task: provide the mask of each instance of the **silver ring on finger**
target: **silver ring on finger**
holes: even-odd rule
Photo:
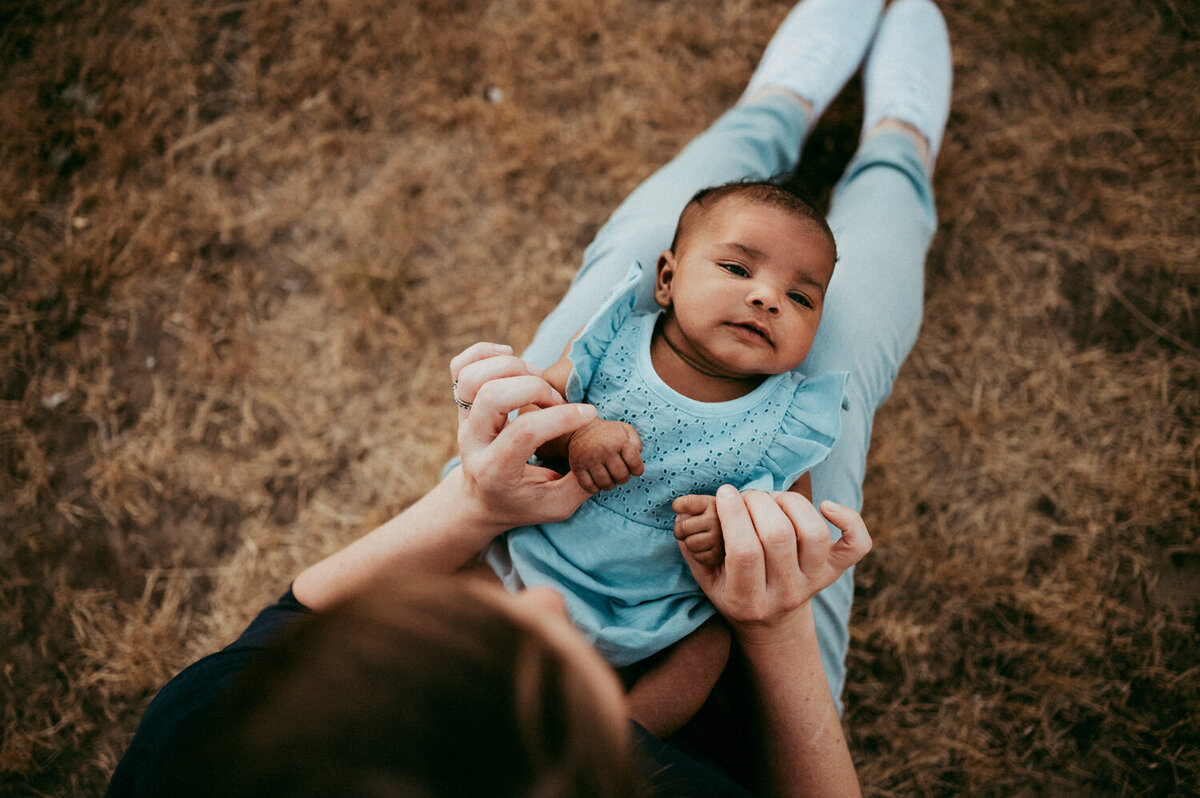
[[[458,381],[454,380],[452,384],[452,391],[455,404],[461,409],[469,412],[472,407],[472,403],[464,401],[458,396],[457,389]]]

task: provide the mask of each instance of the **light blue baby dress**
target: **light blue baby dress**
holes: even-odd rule
[[[650,344],[658,314],[638,310],[636,296],[642,267],[637,263],[572,345],[569,356],[574,367],[567,383],[567,400],[595,404],[600,418],[626,421],[635,427],[643,443],[644,474],[587,500],[567,521],[517,528],[496,540],[483,555],[511,592],[538,584],[552,586],[563,594],[571,619],[615,667],[630,664],[664,649],[696,629],[716,611],[691,575],[673,536],[672,500],[684,494],[713,494],[722,484],[782,491],[828,455],[838,432],[847,374],[834,372],[809,378],[795,372],[770,376],[749,394],[727,402],[705,403],[681,395],[664,383],[650,363]]]

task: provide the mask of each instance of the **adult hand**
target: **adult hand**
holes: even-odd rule
[[[861,516],[853,510],[830,502],[823,502],[820,512],[802,495],[792,492],[769,494],[758,490],[741,493],[727,484],[716,492],[716,509],[724,538],[725,558],[719,565],[709,566],[696,561],[695,555],[680,541],[680,549],[698,583],[743,641],[769,640],[774,635],[791,633],[789,627],[816,593],[833,583],[848,568],[860,560],[871,548],[871,540]],[[833,543],[825,522],[826,518],[843,532],[842,538]]]
[[[582,404],[566,404],[560,394],[542,378],[540,369],[512,355],[510,347],[478,342],[451,360],[451,372],[459,399],[471,405],[471,410],[461,410],[458,437],[467,497],[489,521],[508,527],[562,519],[571,515],[590,494],[580,486],[574,474],[563,476],[550,469],[533,466],[527,462],[538,447],[550,439],[573,432],[597,417],[595,407]],[[513,411],[531,405],[541,408],[509,419]]]

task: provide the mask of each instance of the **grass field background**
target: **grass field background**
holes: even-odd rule
[[[306,564],[341,546],[426,491],[455,444],[446,365],[452,354],[481,337],[523,345],[566,286],[590,237],[624,195],[735,101],[787,4],[762,0],[426,0],[45,1],[0,4],[0,794],[65,795],[99,793],[154,691],[189,661],[224,644]],[[942,4],[954,43],[955,99],[935,181],[941,222],[928,262],[926,325],[875,427],[865,497],[876,549],[859,569],[845,722],[868,795],[1185,795],[1200,792],[1200,469],[1200,6],[1181,0],[948,0]],[[854,146],[862,107],[853,83],[808,141],[798,179],[823,201]]]

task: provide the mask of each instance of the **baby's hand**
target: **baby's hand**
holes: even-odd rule
[[[724,560],[724,540],[719,519],[716,510],[716,496],[698,495],[693,494],[677,497],[671,505],[677,515],[674,531],[675,537],[685,545],[698,563],[713,568]]]
[[[626,422],[597,419],[572,434],[568,443],[568,458],[571,470],[582,487],[591,493],[612,489],[628,481],[631,476],[640,476],[645,469],[640,454],[642,443],[634,427]]]

